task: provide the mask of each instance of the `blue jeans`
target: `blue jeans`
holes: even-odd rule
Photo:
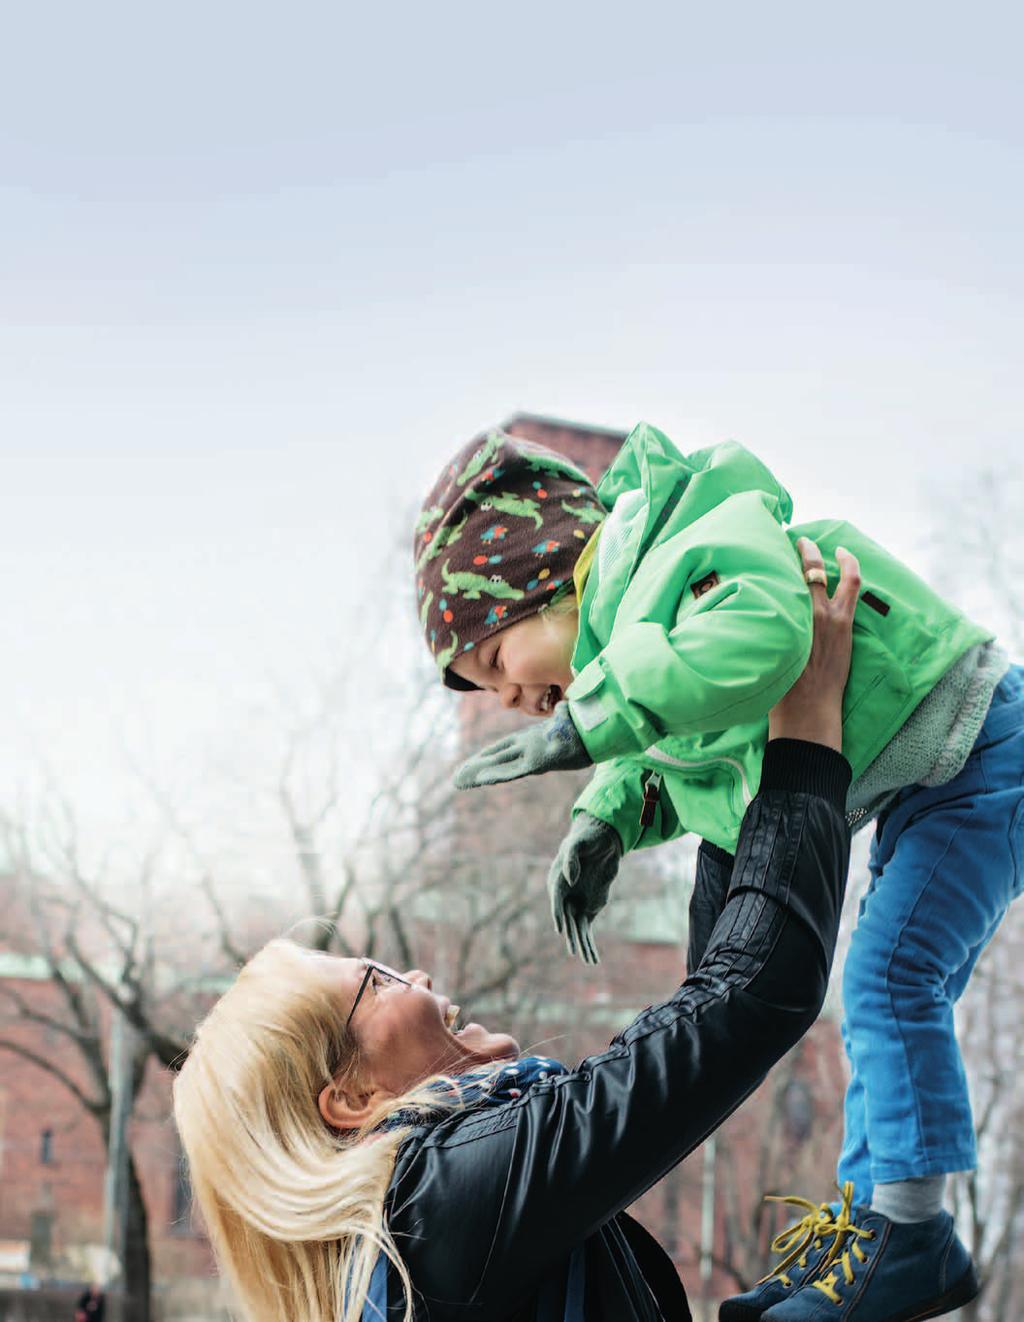
[[[879,819],[870,855],[870,884],[863,899],[844,970],[844,1042],[853,1074],[845,1098],[845,1139],[839,1162],[839,1181],[854,1180],[856,1202],[869,1203],[874,1184],[975,1168],[976,1145],[966,1077],[954,1031],[953,1007],[965,989],[980,953],[992,938],[1010,903],[1024,889],[1024,667],[1012,666],[997,687],[986,720],[964,769],[950,782],[934,789],[914,785],[900,792]]]

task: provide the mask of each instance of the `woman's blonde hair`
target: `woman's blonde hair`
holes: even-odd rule
[[[359,1322],[377,1255],[383,1250],[398,1272],[406,1297],[405,1322],[412,1318],[410,1279],[385,1223],[382,1208],[397,1149],[406,1130],[371,1132],[387,1115],[400,1109],[437,1110],[440,1093],[429,1081],[381,1106],[358,1133],[338,1133],[324,1122],[318,1108],[318,1093],[335,1079],[359,1080],[363,1066],[357,1041],[345,1024],[336,983],[328,974],[331,958],[280,938],[269,943],[245,967],[196,1030],[190,1053],[174,1084],[174,1111],[196,1199],[217,1257],[250,1322]]]

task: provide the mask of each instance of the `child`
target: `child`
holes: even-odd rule
[[[838,1179],[854,1191],[838,1212],[825,1206],[806,1219],[807,1251],[793,1255],[755,1290],[723,1305],[721,1319],[889,1319],[937,1316],[974,1297],[978,1282],[942,1204],[945,1173],[975,1166],[973,1123],[951,1015],[978,956],[1021,887],[1024,843],[1024,670],[1011,668],[991,637],[850,524],[831,520],[790,527],[791,499],[760,460],[733,442],[683,456],[662,433],[641,423],[595,489],[568,460],[498,431],[465,447],[439,477],[417,525],[415,545],[421,620],[445,684],[493,691],[504,706],[546,719],[468,759],[456,777],[461,789],[596,763],[548,879],[556,923],[586,960],[596,960],[590,923],[604,905],[622,853],[694,831],[703,835],[691,912],[690,962],[697,960],[725,897],[740,820],[755,791],[769,709],[797,679],[809,654],[812,606],[795,545],[802,536],[818,543],[824,568],[808,570],[808,581],[835,584],[844,546],[859,559],[863,581],[843,716],[843,749],[855,776],[847,805],[851,825],[878,819],[868,888],[845,968],[843,1034],[852,1069]]]

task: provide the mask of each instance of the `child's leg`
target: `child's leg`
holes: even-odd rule
[[[964,989],[976,961],[1022,883],[1021,863],[1024,852],[1024,675],[1016,668],[1002,681],[972,756],[957,779],[937,789],[912,789],[902,793],[881,824],[873,855],[872,880],[850,947],[844,977],[845,1027],[853,1074],[847,1105],[848,1134],[840,1164],[840,1179],[855,1179],[857,1202],[869,1202],[873,1185],[974,1168],[975,1140],[965,1075],[954,1033],[952,1008]]]
[[[926,1318],[946,1313],[976,1297],[979,1282],[968,1251],[957,1239],[951,1216],[940,1208],[945,1173],[975,1165],[975,1141],[965,1076],[953,1029],[953,1010],[981,953],[1024,881],[1024,671],[1015,666],[999,685],[971,757],[956,780],[934,790],[914,786],[900,794],[880,821],[872,851],[870,884],[863,901],[844,972],[845,1019],[843,1030],[852,1072],[846,1099],[846,1133],[838,1181],[854,1181],[853,1229],[840,1217],[825,1235],[826,1243],[839,1245],[842,1257],[810,1264],[796,1279],[777,1272],[751,1292],[723,1304],[722,1317],[768,1316],[781,1322],[823,1322],[823,1318]],[[876,1184],[884,1207],[871,1206]]]
[[[851,1048],[849,1026],[845,1017],[841,1027],[843,1042],[850,1068],[850,1079],[844,1100],[844,1140],[839,1162],[837,1180],[840,1189],[846,1181],[853,1181],[857,1201],[869,1202],[871,1194],[870,1156],[868,1148],[865,1092]],[[868,887],[859,904],[858,922],[863,918],[865,910],[877,885],[881,870],[879,838],[877,832],[872,840],[868,863],[870,879]]]

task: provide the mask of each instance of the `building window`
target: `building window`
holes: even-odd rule
[[[31,1213],[30,1228],[30,1269],[36,1270],[49,1268],[52,1263],[53,1213],[44,1211],[39,1211]]]
[[[52,1165],[54,1161],[53,1148],[53,1131],[50,1129],[45,1129],[41,1132],[40,1151],[40,1162],[44,1165]]]
[[[810,1136],[813,1128],[814,1110],[812,1092],[805,1081],[793,1078],[786,1087],[783,1102],[783,1110],[785,1134],[790,1143],[797,1145],[804,1143]]]

